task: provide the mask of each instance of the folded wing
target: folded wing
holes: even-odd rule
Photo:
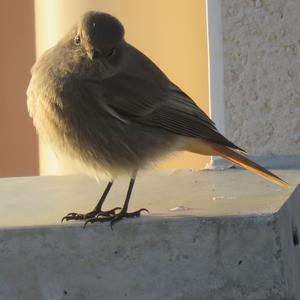
[[[94,94],[93,98],[101,105],[108,108],[107,111],[120,119],[141,123],[148,126],[155,126],[179,135],[205,139],[209,141],[227,146],[234,149],[243,151],[218,132],[213,121],[198,107],[192,99],[169,81],[165,82],[162,85],[130,75],[124,74],[120,74],[101,81],[89,81],[85,84],[93,85],[92,89]]]

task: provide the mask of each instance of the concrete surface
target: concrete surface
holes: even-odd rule
[[[300,155],[300,40],[299,36],[300,18],[300,0],[254,0],[250,1],[230,0],[220,1],[222,8],[223,47],[224,53],[225,133],[227,137],[252,155]]]
[[[137,180],[130,208],[134,209],[146,206],[152,213],[138,219],[126,220],[115,225],[112,232],[108,224],[93,224],[84,230],[81,223],[59,224],[61,217],[70,211],[87,212],[93,207],[104,187],[104,183],[96,184],[93,180],[80,176],[0,179],[0,299],[173,299],[199,300],[206,299],[273,299],[300,299],[300,250],[299,240],[300,220],[300,189],[282,190],[258,177],[241,170],[211,171],[174,170],[167,172],[141,174]],[[127,180],[122,178],[115,184],[106,206],[111,207],[122,203],[126,190]],[[300,181],[300,170],[286,170],[275,172],[296,186]]]

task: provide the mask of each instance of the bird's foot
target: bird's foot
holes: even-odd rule
[[[90,218],[85,221],[84,228],[88,223],[103,222],[110,222],[110,224],[112,229],[113,224],[119,221],[124,218],[133,218],[138,217],[140,216],[142,211],[145,211],[149,213],[149,212],[146,208],[142,208],[138,210],[137,211],[128,213],[128,212],[122,210],[118,213],[113,214],[115,215],[105,216],[98,215],[94,217],[92,217]]]
[[[116,212],[117,210],[121,210],[121,207],[117,207],[110,210],[106,211],[99,210],[101,211],[94,210],[90,212],[85,214],[81,214],[73,212],[68,214],[62,218],[61,222],[63,222],[65,219],[66,221],[73,220],[89,220],[94,218],[103,217],[112,217],[118,214]]]

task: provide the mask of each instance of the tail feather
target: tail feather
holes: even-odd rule
[[[241,154],[225,146],[217,144],[211,143],[210,144],[210,145],[218,155],[229,161],[238,165],[261,176],[270,181],[284,188],[287,188],[291,186],[286,182],[274,174],[267,170],[261,166],[248,159],[248,158]]]

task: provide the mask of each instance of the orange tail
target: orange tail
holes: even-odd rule
[[[238,165],[261,176],[270,181],[284,188],[287,188],[291,186],[286,182],[280,178],[264,168],[250,160],[248,158],[241,154],[225,146],[217,144],[211,143],[209,143],[210,145],[218,155],[229,161]]]

